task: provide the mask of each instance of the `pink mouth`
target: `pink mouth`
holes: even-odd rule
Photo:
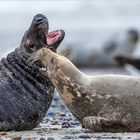
[[[50,32],[46,35],[46,41],[48,46],[50,46],[62,40],[63,38],[63,31],[61,30],[58,30]]]

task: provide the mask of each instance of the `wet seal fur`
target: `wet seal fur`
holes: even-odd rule
[[[64,37],[64,31],[60,30],[61,31],[55,31],[48,33],[49,26],[48,24],[48,20],[43,14],[37,14],[33,19],[30,27],[25,33],[21,42],[20,46],[14,51],[7,55],[7,57],[2,59],[0,63],[0,131],[9,131],[14,130],[18,131],[25,130],[30,130],[37,126],[43,119],[51,103],[53,97],[54,87],[52,83],[47,76],[41,69],[43,65],[40,60],[30,66],[28,60],[40,49],[44,47],[50,48],[51,50],[55,51],[63,39]]]
[[[52,81],[63,100],[67,107],[73,114],[82,124],[86,128],[90,129],[94,131],[113,132],[135,132],[140,131],[140,78],[132,76],[112,75],[90,76],[86,75],[80,71],[66,58],[55,53],[48,49],[45,48],[38,51],[36,55],[36,59],[40,59],[47,69],[47,72],[51,81]]]

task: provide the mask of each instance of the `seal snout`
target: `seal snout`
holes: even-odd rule
[[[41,14],[37,14],[35,17],[34,15],[33,22],[35,25],[35,26],[39,27],[37,28],[43,30],[47,33],[49,29],[49,25],[47,17]]]
[[[41,14],[36,14],[38,15],[34,16],[32,24],[33,24],[32,28],[37,28],[37,33],[39,30],[39,34],[45,39],[44,43],[45,42],[47,48],[48,48],[55,52],[57,48],[64,38],[65,34],[64,30],[60,29],[61,30],[56,30],[49,32],[48,33],[49,29],[49,23],[47,17],[45,17],[45,16]]]
[[[29,66],[33,64],[34,63],[39,60],[43,61],[44,59],[42,58],[46,58],[47,54],[46,52],[46,48],[43,48],[38,51],[37,52],[37,53],[33,55],[29,58],[27,62]]]

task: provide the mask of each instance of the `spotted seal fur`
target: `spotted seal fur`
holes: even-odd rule
[[[47,69],[48,76],[55,86],[61,97],[68,108],[72,113],[81,123],[84,127],[95,131],[102,132],[100,131],[109,132],[135,132],[140,131],[140,78],[134,76],[112,75],[90,76],[86,75],[80,71],[66,58],[55,53],[48,49],[45,48],[38,51],[35,58],[41,60],[44,65]]]

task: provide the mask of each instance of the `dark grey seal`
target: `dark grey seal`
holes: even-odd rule
[[[28,65],[28,59],[36,53],[40,49],[44,47],[49,48],[55,52],[57,48],[63,39],[65,34],[63,30],[58,30],[48,33],[49,26],[47,18],[41,14],[37,14],[33,19],[31,25],[24,35],[19,48],[7,55],[7,57],[2,59],[0,63],[0,131],[7,131],[16,130],[16,131],[33,129],[35,127],[41,122],[45,115],[51,103],[53,97],[54,87],[50,80],[44,73],[41,69],[43,65],[40,60],[32,65]]]

